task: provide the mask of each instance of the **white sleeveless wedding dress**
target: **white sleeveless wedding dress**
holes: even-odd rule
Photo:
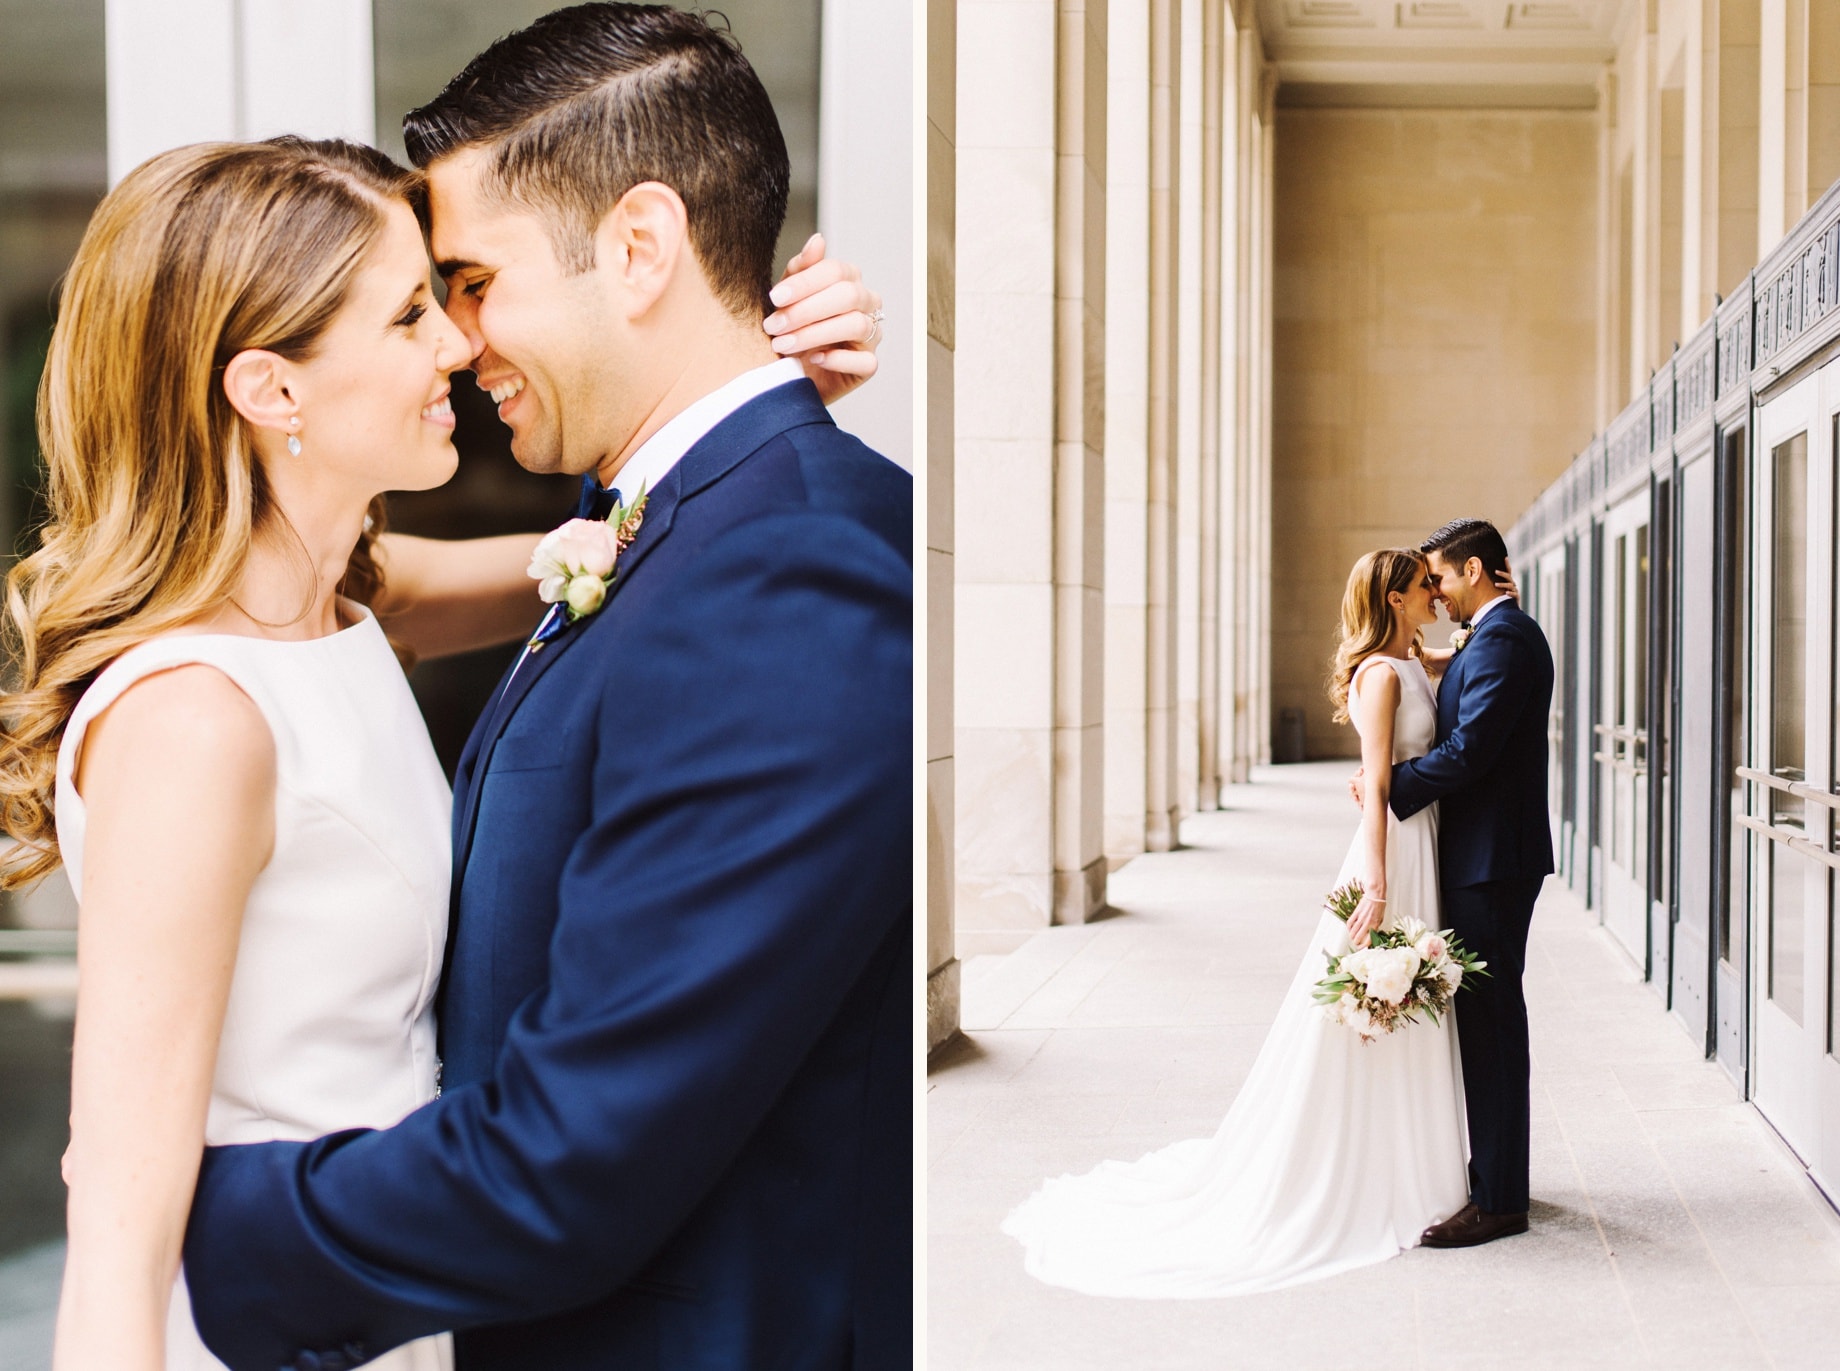
[[[1467,1202],[1467,1133],[1454,1023],[1419,1021],[1365,1044],[1350,1028],[1330,1022],[1310,991],[1326,970],[1324,954],[1347,951],[1346,926],[1325,911],[1247,1079],[1213,1137],[1180,1142],[1131,1162],[1107,1161],[1084,1175],[1051,1179],[1006,1219],[1002,1228],[1025,1245],[1027,1271],[1045,1282],[1089,1294],[1149,1298],[1227,1296],[1286,1287],[1384,1260],[1417,1243],[1422,1229],[1455,1213]],[[1387,847],[1388,923],[1411,916],[1439,928],[1435,805],[1402,822],[1389,814]],[[1435,739],[1435,699],[1421,662],[1378,657],[1398,672],[1403,690],[1393,733],[1395,762],[1424,754]],[[1326,891],[1360,876],[1365,863],[1358,831],[1341,870]]]
[[[433,1004],[444,949],[450,877],[450,792],[401,667],[375,619],[362,606],[345,605],[355,624],[322,639],[284,641],[224,635],[171,635],[132,648],[99,673],[75,707],[59,751],[55,809],[60,848],[72,887],[81,899],[86,815],[72,778],[87,725],[137,680],[182,665],[205,662],[223,672],[257,704],[273,733],[278,764],[275,851],[248,898],[210,1098],[205,1138],[208,1145],[306,1139],[351,1126],[388,1127],[436,1094]],[[196,1333],[181,1275],[168,1320],[167,1371],[224,1371]],[[444,1335],[401,1347],[367,1365],[386,1371],[451,1371],[451,1341]]]

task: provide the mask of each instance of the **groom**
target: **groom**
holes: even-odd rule
[[[1470,1204],[1421,1235],[1427,1247],[1467,1247],[1526,1231],[1529,1200],[1530,1061],[1528,1025],[1522,983],[1530,919],[1545,876],[1554,869],[1547,804],[1547,726],[1554,676],[1552,657],[1542,630],[1496,582],[1509,569],[1505,543],[1495,527],[1482,519],[1456,519],[1423,542],[1437,596],[1469,633],[1444,673],[1438,695],[1437,743],[1429,753],[1393,767],[1390,806],[1401,821],[1440,799],[1440,889],[1444,920],[1470,951],[1488,962],[1489,976],[1469,979],[1455,1002],[1470,1141]]]
[[[593,3],[554,13],[491,47],[406,126],[410,155],[428,170],[432,247],[482,387],[495,393],[522,466],[584,475],[584,504],[642,504],[607,589],[547,618],[475,729],[456,774],[453,897],[441,1013],[445,1094],[392,1128],[207,1152],[183,1255],[196,1319],[207,1345],[236,1371],[350,1368],[410,1339],[452,1328],[462,1369],[894,1368],[911,1360],[911,481],[833,425],[815,390],[760,332],[789,183],[787,154],[765,92],[732,43],[691,14],[664,7]]]

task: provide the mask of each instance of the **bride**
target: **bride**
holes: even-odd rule
[[[1426,560],[1414,550],[1386,549],[1363,555],[1349,575],[1330,690],[1338,722],[1351,719],[1361,739],[1364,793],[1361,827],[1330,889],[1357,878],[1366,893],[1346,925],[1325,911],[1249,1076],[1213,1137],[1180,1142],[1131,1162],[1107,1161],[1089,1173],[1049,1180],[1002,1225],[1025,1245],[1027,1270],[1047,1283],[1097,1295],[1168,1298],[1234,1295],[1285,1287],[1381,1261],[1418,1242],[1421,1230],[1461,1209],[1468,1198],[1465,1117],[1454,1021],[1414,1022],[1369,1042],[1327,1017],[1310,992],[1325,972],[1325,958],[1365,944],[1374,929],[1414,918],[1439,928],[1436,805],[1401,823],[1387,806],[1391,765],[1426,753],[1435,741],[1436,709],[1420,631],[1437,616]]]
[[[57,1371],[207,1371],[220,1366],[196,1336],[178,1265],[202,1147],[390,1125],[437,1093],[433,1014],[448,915],[450,793],[390,641],[428,657],[523,637],[539,607],[527,571],[535,535],[440,543],[382,533],[380,492],[438,486],[456,469],[449,376],[472,361],[471,347],[435,301],[413,204],[421,180],[365,146],[284,138],[265,143],[196,145],[156,156],[129,175],[96,210],[68,276],[39,401],[52,515],[40,547],[8,576],[7,615],[19,666],[0,732],[0,816],[18,843],[0,864],[0,883],[20,885],[64,865],[81,902],[67,1259],[55,1338]],[[784,287],[798,347],[855,337],[875,298],[834,265],[793,276]],[[394,1371],[436,1371],[451,1364],[443,1337],[403,1346],[372,1364]],[[873,355],[828,349],[831,399],[874,370]]]

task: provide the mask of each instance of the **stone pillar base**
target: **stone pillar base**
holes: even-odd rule
[[[1179,845],[1179,814],[1175,807],[1163,811],[1151,811],[1146,816],[1145,847],[1146,852],[1166,852],[1175,850]]]
[[[1055,872],[1054,879],[1052,922],[1057,925],[1075,925],[1084,924],[1099,916],[1106,908],[1107,861],[1101,856],[1079,872]]]
[[[1198,789],[1197,806],[1198,812],[1213,812],[1219,808],[1220,782],[1218,778],[1211,777],[1201,780]]]
[[[928,977],[926,992],[927,1022],[927,1050],[929,1054],[956,1035],[960,1025],[960,963],[955,957],[932,971]]]

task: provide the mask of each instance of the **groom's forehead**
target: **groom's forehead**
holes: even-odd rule
[[[482,193],[483,149],[464,149],[431,164],[427,170],[430,249],[439,269],[445,274],[452,263],[456,268],[479,264],[495,241],[505,236],[511,212],[498,198]]]

